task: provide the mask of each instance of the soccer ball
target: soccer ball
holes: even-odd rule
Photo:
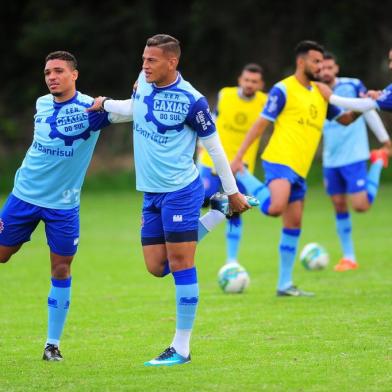
[[[325,249],[320,245],[316,243],[308,243],[303,249],[300,254],[300,259],[302,264],[306,269],[311,270],[319,270],[325,268],[329,262],[329,256]]]
[[[250,282],[249,276],[246,270],[240,264],[236,263],[227,263],[219,270],[218,275],[218,283],[222,290],[226,293],[240,293],[244,291],[248,286]]]

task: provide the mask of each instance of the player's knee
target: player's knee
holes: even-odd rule
[[[163,277],[163,274],[164,268],[159,266],[160,267],[155,266],[147,265],[147,271],[151,274],[156,277]]]
[[[7,263],[11,257],[11,255],[9,254],[0,254],[0,263]]]
[[[359,213],[362,213],[367,211],[368,209],[369,211],[370,205],[371,204],[360,204],[356,205],[353,205],[354,212],[355,211]]]
[[[268,215],[269,215],[273,217],[277,217],[282,215],[285,206],[281,204],[277,204],[271,204],[269,207],[268,211]]]
[[[52,276],[57,279],[65,279],[69,277],[70,275],[70,265],[67,263],[62,263],[55,265],[52,269]]]

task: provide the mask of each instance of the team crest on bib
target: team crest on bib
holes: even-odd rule
[[[186,91],[174,87],[173,89],[161,91],[156,89],[155,88],[149,96],[145,96],[143,101],[147,106],[148,111],[145,116],[146,122],[152,122],[156,125],[158,133],[163,134],[169,130],[175,130],[179,132],[183,129],[185,121],[191,106],[195,101],[193,95]]]
[[[93,131],[90,127],[88,115],[84,110],[91,105],[80,101],[76,101],[66,105],[53,104],[55,109],[52,116],[48,117],[45,122],[50,124],[51,130],[48,136],[52,139],[59,138],[65,141],[64,142],[65,146],[72,146],[74,141],[80,139],[86,140],[90,137],[90,133]]]
[[[0,219],[0,234],[3,232],[4,228],[4,224],[1,218]]]

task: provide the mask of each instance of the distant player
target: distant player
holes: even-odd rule
[[[387,150],[391,145],[389,137],[377,113],[373,110],[368,112],[346,127],[335,121],[326,121],[323,131],[324,136],[323,155],[323,161],[324,181],[327,192],[330,196],[335,209],[337,231],[343,251],[343,257],[335,267],[335,271],[346,271],[358,268],[352,237],[352,227],[348,204],[348,196],[354,210],[360,212],[367,211],[375,199],[379,184],[381,172],[384,164],[387,160]],[[333,89],[335,95],[347,97],[359,97],[368,91],[359,79],[341,77],[337,77],[339,69],[333,54],[327,53],[324,56],[323,66],[321,72],[321,80]],[[372,151],[370,158],[372,163],[368,173],[367,168],[367,161],[369,157],[369,145],[365,120],[378,139],[386,149]]]
[[[190,339],[199,298],[198,282],[194,260],[197,242],[206,232],[206,223],[213,224],[214,218],[207,222],[204,218],[200,227],[199,218],[199,211],[204,199],[204,189],[198,172],[193,160],[197,137],[201,138],[204,148],[210,153],[233,212],[243,212],[250,207],[243,195],[239,192],[228,161],[224,153],[211,116],[206,99],[185,80],[177,70],[181,51],[179,41],[170,35],[161,34],[148,38],[143,55],[143,71],[139,76],[136,90],[133,95],[133,117],[134,153],[137,190],[144,192],[144,199],[142,215],[141,239],[146,267],[154,276],[161,277],[171,273],[174,278],[176,294],[176,332],[172,343],[156,358],[146,362],[145,366],[169,366],[190,363]],[[119,101],[101,97],[96,99],[94,108],[102,107],[109,112],[129,114],[132,110],[131,100]]]
[[[216,125],[225,153],[230,161],[234,158],[238,150],[242,143],[247,132],[251,126],[257,119],[262,108],[266,102],[267,98],[266,94],[260,91],[264,85],[262,68],[256,64],[247,64],[243,69],[238,79],[238,86],[234,87],[225,87],[219,93],[216,112]],[[205,205],[207,205],[211,196],[220,190],[221,186],[221,182],[213,167],[213,162],[210,156],[206,150],[202,150],[199,159],[199,168],[205,191]],[[238,262],[238,254],[240,242],[242,234],[242,218],[238,215],[227,221],[226,234],[226,241],[227,257],[226,262]],[[244,157],[244,161],[249,171],[254,172],[256,157],[259,145],[259,138],[251,146]],[[245,193],[245,189],[239,181],[236,182],[241,193]]]
[[[131,121],[129,116],[119,116],[101,112],[87,114],[85,110],[92,104],[93,98],[76,91],[76,81],[78,77],[77,62],[72,53],[57,50],[46,57],[44,75],[50,94],[37,98],[33,141],[21,166],[16,173],[14,187],[0,213],[0,262],[5,263],[27,242],[40,221],[44,221],[48,245],[50,249],[51,271],[51,287],[48,298],[48,333],[43,356],[44,361],[62,361],[62,356],[59,350],[60,340],[70,304],[71,278],[71,264],[79,243],[79,214],[80,194],[86,171],[91,159],[101,129],[113,122]]]
[[[312,41],[302,41],[297,46],[295,51],[296,63],[296,70],[294,74],[276,84],[270,91],[267,102],[260,116],[248,133],[232,164],[233,171],[237,172],[237,179],[243,183],[248,193],[253,194],[260,202],[261,211],[265,214],[271,216],[282,216],[283,227],[279,246],[280,264],[279,278],[277,292],[277,296],[310,296],[314,294],[300,290],[293,284],[292,275],[301,229],[306,187],[305,179],[307,175],[320,140],[325,119],[337,119],[340,123],[347,124],[353,121],[355,117],[352,113],[343,113],[337,106],[328,105],[314,83],[319,77],[322,66],[324,49],[317,43]],[[270,123],[274,123],[274,131],[262,155],[266,181],[266,186],[245,170],[241,161],[248,148],[263,132]]]

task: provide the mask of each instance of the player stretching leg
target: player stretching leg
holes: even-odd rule
[[[216,114],[216,125],[222,144],[224,150],[229,160],[232,160],[237,152],[247,132],[258,116],[267,99],[267,95],[260,91],[264,85],[262,68],[256,64],[247,64],[243,69],[238,79],[238,87],[225,87],[219,93]],[[199,156],[199,165],[201,178],[205,189],[205,199],[204,206],[208,206],[210,197],[221,189],[221,182],[219,178],[213,170],[213,163],[209,155],[206,150],[203,150]],[[226,262],[238,262],[238,255],[240,243],[242,235],[242,217],[238,215],[227,221],[226,230],[226,245],[227,255]],[[255,162],[259,144],[259,139],[252,144],[244,157],[244,161],[249,171],[254,173]],[[240,191],[244,193],[245,189],[241,183],[237,180],[237,185]]]
[[[179,41],[171,36],[161,34],[148,39],[143,54],[143,70],[139,76],[134,94],[133,117],[134,153],[137,190],[144,192],[141,238],[146,266],[149,272],[158,277],[162,276],[170,272],[173,276],[176,294],[176,330],[172,343],[156,358],[146,362],[145,366],[171,366],[190,362],[190,351],[189,344],[199,298],[198,280],[194,260],[197,241],[201,237],[198,233],[199,219],[199,211],[204,199],[204,189],[198,172],[193,160],[197,136],[201,139],[204,146],[213,158],[216,170],[228,195],[232,212],[243,212],[250,207],[243,195],[239,193],[227,159],[223,151],[205,98],[187,82],[182,77],[177,70],[180,54]],[[99,108],[102,104],[106,111],[120,113],[123,109],[128,114],[130,109],[129,100],[123,101],[109,100],[101,97],[96,100],[94,107]]]
[[[300,290],[293,285],[292,274],[301,230],[306,184],[305,180],[321,137],[323,124],[326,117],[330,119],[336,118],[340,123],[347,124],[353,122],[355,117],[352,113],[343,113],[337,106],[328,105],[314,83],[319,77],[322,65],[324,50],[320,45],[312,41],[301,41],[296,48],[296,69],[295,74],[283,80],[274,86],[269,94],[268,100],[259,119],[255,123],[248,133],[236,157],[232,163],[233,172],[238,172],[237,179],[245,185],[247,192],[254,195],[260,202],[260,208],[263,213],[270,216],[282,216],[283,225],[279,247],[280,263],[277,296],[309,296],[314,294]],[[272,121],[274,125],[274,130],[270,140],[262,155],[266,184],[262,183],[245,170],[241,161],[245,153],[254,140],[260,136]]]
[[[352,228],[347,199],[348,193],[353,209],[358,212],[367,211],[375,200],[380,180],[381,171],[387,158],[387,150],[391,145],[390,139],[376,111],[372,110],[366,113],[346,128],[335,121],[325,121],[323,132],[324,137],[323,150],[323,161],[324,181],[327,192],[330,196],[335,210],[337,231],[343,252],[343,257],[335,267],[335,271],[345,271],[358,268],[352,237]],[[333,89],[334,94],[345,97],[359,97],[368,91],[360,80],[352,78],[338,77],[339,68],[333,55],[326,52],[321,73],[321,80]],[[366,162],[369,158],[369,146],[365,121],[368,125],[384,148],[379,150],[372,151],[370,168],[368,172]]]
[[[48,333],[43,356],[44,360],[59,361],[63,358],[59,350],[60,340],[70,305],[71,283],[71,263],[77,250],[79,239],[79,214],[80,194],[86,171],[101,129],[113,122],[122,122],[131,121],[129,116],[117,116],[103,112],[86,114],[85,110],[92,104],[93,98],[76,91],[76,81],[78,77],[76,57],[67,52],[59,51],[51,53],[46,57],[44,73],[46,83],[50,93],[37,99],[33,141],[20,168],[16,173],[14,187],[0,213],[0,262],[5,263],[21,248],[22,244],[30,240],[30,236],[40,221],[44,221],[47,240],[50,250],[51,272],[51,286],[48,298]]]

